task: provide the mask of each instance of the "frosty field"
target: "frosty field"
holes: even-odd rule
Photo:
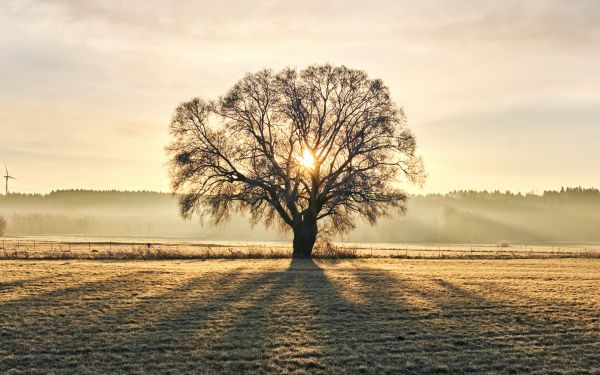
[[[237,260],[126,261],[75,260],[63,261],[0,260],[0,373],[182,373],[186,372],[277,373],[501,373],[546,372],[596,373],[600,371],[600,259],[430,260],[362,259],[337,261]]]

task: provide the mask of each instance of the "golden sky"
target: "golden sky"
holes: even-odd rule
[[[6,159],[10,173],[19,179],[10,184],[18,192],[45,192],[61,188],[169,190],[164,147],[168,141],[167,127],[176,104],[194,96],[213,97],[223,94],[239,77],[262,68],[303,67],[313,63],[342,64],[365,71],[387,83],[396,102],[406,110],[409,126],[414,130],[430,176],[423,192],[444,192],[456,189],[495,189],[528,192],[578,185],[600,186],[600,1],[218,1],[13,1],[0,2],[0,158]]]

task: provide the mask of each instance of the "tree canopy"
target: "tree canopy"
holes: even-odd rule
[[[233,86],[225,95],[215,100],[195,98],[178,106],[170,126],[171,142],[167,149],[170,156],[170,174],[173,191],[180,194],[180,211],[186,218],[195,213],[210,217],[217,223],[227,219],[236,211],[247,211],[254,222],[263,221],[294,232],[294,256],[303,257],[310,256],[318,231],[325,228],[332,232],[344,232],[352,229],[357,216],[371,223],[391,209],[405,210],[407,195],[401,187],[402,182],[421,184],[425,177],[422,161],[417,155],[415,137],[407,127],[404,113],[392,100],[388,89],[381,80],[369,78],[365,72],[341,66],[315,65],[300,71],[288,68],[276,73],[268,69],[247,75]]]

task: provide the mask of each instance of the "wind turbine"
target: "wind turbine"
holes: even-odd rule
[[[4,177],[5,179],[5,194],[8,195],[8,180],[11,179],[15,179],[15,180],[17,179],[9,175],[6,164],[5,160],[4,162],[6,174]]]

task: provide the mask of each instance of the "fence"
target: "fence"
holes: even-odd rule
[[[0,243],[0,257],[5,258],[103,258],[135,256],[142,257],[173,257],[200,258],[209,256],[216,257],[222,256],[235,257],[235,255],[251,257],[268,257],[268,255],[287,256],[291,255],[291,248],[289,244],[224,242],[220,241],[215,243],[158,241],[151,242],[137,241],[59,241],[28,239],[2,239]],[[339,255],[349,254],[366,257],[431,258],[530,258],[553,257],[600,257],[600,246],[582,246],[564,245],[560,246],[540,245],[446,244],[378,244],[356,243],[337,243],[334,247]]]

